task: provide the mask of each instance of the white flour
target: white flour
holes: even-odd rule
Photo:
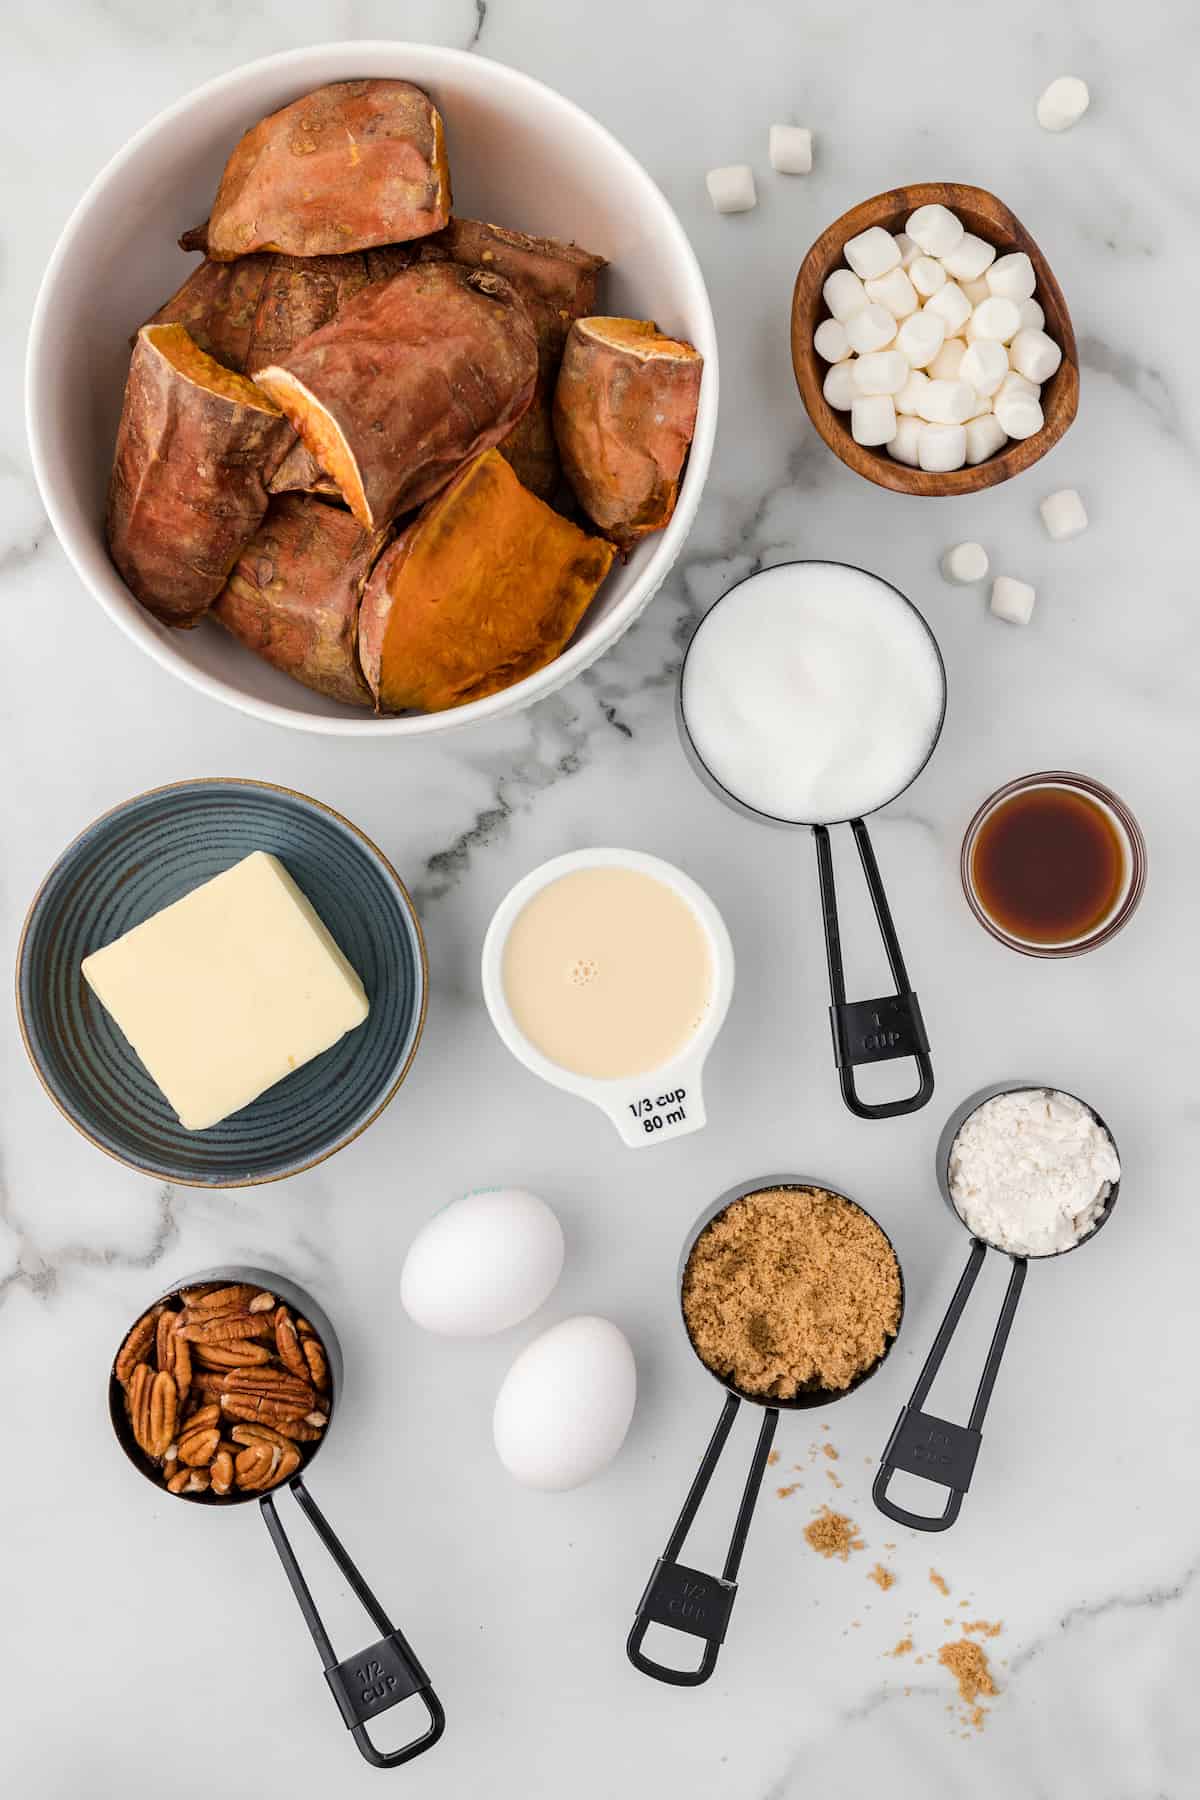
[[[1032,1089],[997,1096],[979,1107],[960,1130],[951,1151],[949,1169],[951,1195],[969,1230],[992,1245],[1018,1255],[1045,1255],[1072,1247],[1094,1227],[1121,1169],[1112,1140],[1080,1102],[1056,1090]]]

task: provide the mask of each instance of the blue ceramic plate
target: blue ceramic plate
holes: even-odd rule
[[[278,1180],[318,1163],[359,1135],[391,1100],[411,1065],[424,1023],[428,971],[420,926],[404,884],[377,848],[342,816],[309,797],[265,783],[213,778],[178,783],[138,796],[95,821],[65,852],[42,883],[25,923],[17,959],[17,1008],[26,1049],[47,1091],[66,1117],[100,1149],[151,1176],[197,1186],[230,1187]],[[255,850],[272,852],[284,863],[362,979],[371,1004],[368,1020],[326,1052],[219,1125],[202,1132],[185,1131],[119,1029],[79,973],[82,959]]]

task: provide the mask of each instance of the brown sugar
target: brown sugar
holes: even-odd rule
[[[914,1641],[911,1636],[906,1636],[900,1640],[888,1654],[895,1658],[910,1654],[914,1647]]]
[[[708,1224],[692,1248],[683,1279],[683,1310],[688,1331],[698,1355],[713,1372],[745,1393],[789,1400],[802,1391],[842,1392],[883,1356],[900,1323],[901,1285],[896,1256],[881,1229],[854,1203],[822,1189],[766,1188],[731,1203]]]
[[[825,1505],[806,1527],[804,1535],[811,1548],[827,1558],[838,1557],[845,1562],[851,1550],[862,1550],[865,1546],[855,1523],[846,1516],[835,1512]]]
[[[999,1635],[1003,1627],[1003,1621],[990,1622],[985,1620],[976,1620],[968,1622],[964,1622],[961,1628],[965,1634],[974,1634],[989,1638],[994,1638]]]
[[[980,1645],[965,1638],[956,1642],[944,1644],[938,1652],[938,1662],[949,1670],[957,1682],[960,1699],[969,1710],[969,1721],[978,1729],[982,1727],[985,1716],[983,1708],[978,1704],[980,1697],[992,1698],[998,1691],[992,1678],[985,1653]]]
[[[948,1597],[950,1593],[950,1588],[944,1577],[935,1570],[931,1568],[929,1572],[929,1581],[943,1595]]]
[[[832,1443],[827,1441],[821,1447],[823,1454],[828,1458],[832,1460],[838,1460],[839,1454],[837,1450]]]
[[[798,1490],[802,1485],[798,1482],[778,1487],[776,1491],[779,1498],[788,1498]]]
[[[888,1590],[897,1583],[895,1574],[879,1562],[870,1572],[868,1578],[874,1582],[883,1592]]]
[[[775,1466],[780,1460],[780,1454],[776,1449],[769,1452],[767,1459],[767,1466]]]

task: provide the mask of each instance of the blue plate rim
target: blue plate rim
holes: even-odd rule
[[[221,1190],[268,1185],[315,1168],[362,1135],[389,1105],[407,1077],[423,1036],[427,1013],[429,980],[428,958],[424,932],[410,893],[394,866],[374,841],[359,827],[334,808],[308,794],[281,784],[249,777],[193,776],[140,791],[100,813],[77,833],[46,871],[25,913],[16,950],[14,980],[17,1021],[25,1053],[43,1089],[62,1117],[86,1140],[112,1160],[152,1179],[170,1181],[172,1185]],[[410,1049],[393,1082],[371,1113],[350,1131],[310,1160],[273,1172],[233,1178],[216,1183],[187,1175],[163,1173],[120,1153],[95,1137],[69,1110],[52,1087],[31,1040],[21,993],[27,942],[47,888],[64,863],[95,830],[143,801],[180,790],[213,787],[237,788],[281,795],[319,811],[348,831],[383,870],[396,889],[415,934],[420,970],[420,1001]]]

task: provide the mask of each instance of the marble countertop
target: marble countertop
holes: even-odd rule
[[[314,1474],[314,1491],[433,1674],[450,1718],[443,1744],[392,1782],[419,1796],[768,1796],[1179,1797],[1195,1792],[1200,1596],[1195,1040],[1189,952],[1200,845],[1188,794],[1198,715],[1193,536],[1200,416],[1186,369],[1195,284],[1194,69],[1200,22],[1185,0],[1078,6],[1014,0],[999,19],[960,6],[759,0],[715,14],[682,1],[439,0],[168,9],[138,0],[79,2],[6,18],[0,466],[6,941],[50,860],[91,817],[144,787],[199,773],[259,776],[310,791],[360,822],[409,879],[428,935],[433,993],[424,1045],[400,1098],[373,1130],[329,1163],[280,1187],[221,1194],[158,1186],[96,1154],[45,1101],[11,1025],[4,1038],[0,1353],[5,1479],[0,1490],[0,1781],[13,1797],[319,1795],[374,1791],[329,1702],[314,1654],[253,1508],[222,1516],[153,1499],[122,1466],[101,1404],[101,1375],[125,1321],[168,1282],[220,1259],[274,1265],[314,1288],[339,1326],[349,1367],[340,1444]],[[708,491],[686,553],[641,624],[583,678],[526,714],[458,737],[381,747],[281,733],[196,696],[136,652],[84,593],[50,535],[30,474],[18,399],[24,334],[37,282],[63,220],[91,175],[144,119],[213,74],[279,48],[351,35],[437,38],[523,67],[597,114],[655,174],[690,232],[711,288],[722,348],[722,414]],[[813,852],[802,836],[759,831],[720,809],[685,767],[671,720],[674,673],[692,621],[739,575],[796,554],[856,560],[890,577],[925,611],[947,658],[951,706],[940,753],[874,833],[934,1045],[939,1093],[916,1118],[860,1125],[840,1107],[831,1065]],[[1073,309],[1083,371],[1080,420],[1045,464],[992,494],[919,503],[872,489],[835,462],[806,423],[791,381],[785,320],[794,268],[817,231],[855,200],[898,181],[948,176],[994,188],[1045,247]],[[719,1393],[686,1348],[672,1296],[679,1243],[699,1209],[734,1181],[788,1168],[859,1196],[895,1238],[909,1300],[901,1342],[877,1381],[829,1415],[784,1417],[717,1677],[695,1694],[642,1680],[622,1655],[633,1608],[717,1414]],[[740,958],[735,1004],[709,1064],[707,1131],[640,1156],[624,1150],[601,1114],[537,1084],[499,1045],[479,999],[477,952],[489,913],[515,878],[551,854],[599,842],[642,847],[684,865],[724,910]],[[1087,1096],[1114,1126],[1126,1167],[1119,1216],[1087,1253],[1032,1269],[961,1523],[940,1540],[890,1528],[869,1504],[871,1470],[946,1304],[967,1247],[936,1197],[932,1153],[945,1114],[972,1089],[1010,1074],[1055,1082]],[[1151,879],[1136,923],[1099,954],[1053,965],[1010,955],[973,923],[957,885],[958,843],[976,802],[1007,778],[1046,766],[1084,769],[1126,797],[1150,841]],[[608,1314],[629,1334],[640,1364],[640,1406],[622,1455],[592,1486],[556,1497],[515,1488],[493,1457],[489,1411],[508,1361],[544,1324],[581,1310]],[[397,1306],[402,1253],[428,1213],[467,1187],[528,1184],[557,1207],[569,1238],[566,1274],[543,1316],[495,1341],[456,1344],[422,1337]],[[1040,592],[1034,623],[1013,630],[937,574],[941,549],[967,537]],[[981,1731],[966,1727],[936,1650],[972,1618],[1004,1621],[988,1650],[1000,1690]],[[753,1435],[745,1417],[687,1558],[716,1567]],[[958,1369],[934,1398],[961,1419],[1006,1271],[990,1258]],[[1094,105],[1076,131],[1050,138],[1033,123],[1036,94],[1063,71],[1087,77]],[[752,216],[718,219],[704,195],[705,168],[746,159],[756,166],[761,204]],[[827,1499],[856,1519],[867,1546],[843,1564],[811,1553],[802,1527]],[[765,133],[776,118],[814,127],[817,167],[805,180],[770,173]],[[1082,489],[1093,524],[1069,546],[1044,538],[1036,501],[1060,485]],[[375,1635],[317,1566],[313,1576],[347,1654]],[[856,891],[847,901],[859,992],[880,979]],[[898,1575],[887,1593],[866,1579],[877,1559]]]

